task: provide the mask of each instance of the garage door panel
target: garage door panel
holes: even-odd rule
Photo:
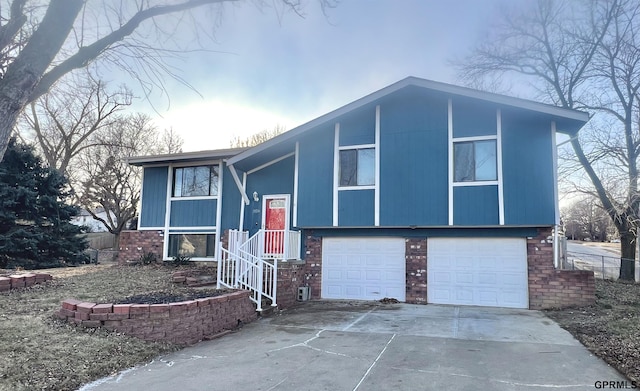
[[[383,276],[382,271],[378,270],[368,270],[364,271],[366,281],[379,281],[383,280]]]
[[[494,273],[483,273],[481,272],[477,274],[478,278],[477,281],[479,285],[496,285],[498,282],[498,276]]]
[[[406,280],[405,243],[404,239],[392,238],[327,238],[323,239],[322,290],[322,298],[376,300],[386,297],[393,297],[401,301],[405,301]],[[336,258],[342,259],[337,263]]]
[[[528,308],[528,286],[526,252],[526,240],[517,238],[429,238],[427,247],[428,253],[428,302],[433,303]]]
[[[471,273],[467,273],[461,272],[455,274],[455,283],[458,284],[471,284],[473,283],[474,275]]]

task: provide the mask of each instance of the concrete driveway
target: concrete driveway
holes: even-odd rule
[[[93,383],[83,387],[82,391],[135,390],[173,391],[180,390],[504,390],[573,390],[594,389],[597,381],[624,381],[624,377],[594,356],[568,333],[539,311],[429,305],[383,304],[374,302],[332,301],[308,302],[299,307],[247,325],[239,331],[215,340],[204,342],[158,359],[151,363]]]

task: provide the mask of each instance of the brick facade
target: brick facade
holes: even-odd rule
[[[529,309],[536,309],[557,308],[589,305],[595,303],[595,280],[593,271],[569,270],[559,270],[554,267],[553,258],[553,243],[550,229],[538,229],[538,236],[527,239],[527,254],[529,289]]]
[[[279,309],[286,309],[291,307],[297,303],[298,288],[305,285],[305,275],[304,270],[305,264],[300,262],[278,262],[277,279],[277,303]]]
[[[305,258],[304,273],[305,285],[309,286],[311,291],[311,299],[321,299],[322,265],[322,238],[313,235],[313,231],[305,231],[304,234]]]
[[[164,240],[163,231],[140,230],[138,231],[123,231],[120,236],[118,263],[121,265],[126,264],[126,262],[140,259],[144,255],[150,252],[155,254],[158,260],[163,260],[163,242]]]
[[[595,303],[595,282],[593,272],[573,270],[556,270],[553,263],[553,243],[551,237],[551,228],[538,230],[538,236],[527,239],[527,252],[529,295],[529,309],[538,309],[587,305]],[[406,264],[406,303],[423,304],[428,303],[427,290],[427,238],[406,238],[405,256]],[[313,235],[312,231],[307,231],[304,238],[305,254],[304,276],[306,285],[311,286],[311,299],[321,299],[322,261],[322,238]]]
[[[406,302],[416,304],[427,304],[427,238],[409,238],[405,240],[406,244],[405,252],[406,266]]]

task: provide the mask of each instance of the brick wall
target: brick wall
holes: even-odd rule
[[[406,302],[416,304],[427,304],[427,238],[410,238],[405,240],[406,244],[405,252],[406,266]]]
[[[313,231],[305,231],[304,241],[305,251],[305,258],[304,273],[305,285],[309,285],[311,292],[311,299],[321,299],[322,263],[322,238],[313,235]]]
[[[62,302],[62,308],[55,314],[60,318],[84,327],[102,327],[149,341],[165,341],[183,345],[192,344],[225,331],[237,328],[240,322],[249,323],[257,318],[254,304],[249,300],[249,291],[239,291],[225,295],[167,304],[100,304],[83,302],[73,299],[69,299]]]
[[[298,288],[305,285],[305,274],[304,270],[305,264],[298,262],[279,262],[278,265],[277,290],[277,303],[279,309],[285,309],[291,307],[297,303]]]
[[[529,309],[560,308],[564,307],[589,305],[595,303],[595,279],[592,271],[570,270],[558,270],[554,267],[553,258],[553,243],[551,235],[551,229],[540,229],[537,236],[527,239],[528,278],[529,282]]]
[[[123,231],[120,236],[118,262],[120,265],[124,264],[128,261],[137,260],[146,253],[151,252],[155,254],[158,260],[163,260],[163,231],[137,230],[139,231]]]

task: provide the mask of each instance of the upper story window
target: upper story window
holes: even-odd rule
[[[497,163],[496,140],[479,140],[477,141],[454,142],[454,182],[493,181],[497,180]]]
[[[210,166],[182,167],[174,169],[173,182],[173,197],[186,197],[209,196],[218,196],[218,166],[212,165]]]
[[[341,149],[339,152],[339,186],[345,187],[348,186],[370,186],[375,185],[375,148],[363,148],[359,149],[355,148],[353,149]]]

